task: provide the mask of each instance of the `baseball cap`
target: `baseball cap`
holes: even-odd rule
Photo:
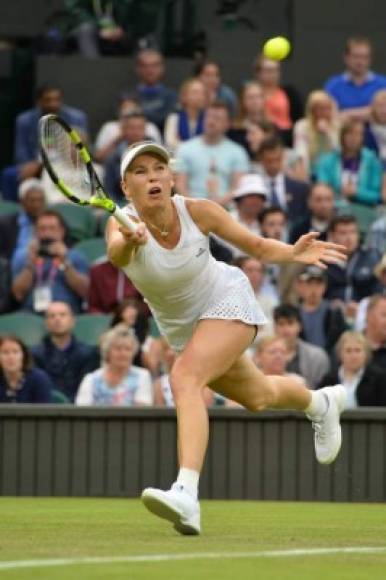
[[[302,281],[309,281],[313,279],[317,279],[319,280],[326,281],[327,277],[326,272],[317,266],[311,265],[309,266],[308,266],[299,274],[298,279]]]
[[[268,194],[267,189],[262,177],[257,174],[246,174],[240,178],[238,186],[235,190],[233,195],[233,199],[237,200],[249,195],[258,195],[262,196],[266,198]]]
[[[170,159],[169,153],[163,146],[151,141],[144,141],[142,142],[136,143],[129,147],[122,157],[121,161],[120,170],[121,178],[123,179],[125,173],[134,159],[139,155],[145,153],[151,153],[156,154],[162,157],[167,164]]]

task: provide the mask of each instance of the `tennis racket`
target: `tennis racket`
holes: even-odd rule
[[[136,225],[108,195],[105,191],[92,164],[90,155],[77,132],[58,116],[54,114],[49,114],[42,117],[39,122],[39,140],[43,164],[56,187],[72,202],[84,206],[90,206],[103,209],[112,215],[123,226],[134,232],[138,229]]]

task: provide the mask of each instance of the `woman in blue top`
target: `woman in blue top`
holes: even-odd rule
[[[0,338],[0,403],[47,403],[51,402],[51,394],[54,389],[54,385],[49,377],[43,370],[33,367],[31,354],[25,345],[18,337],[11,335],[5,335]]]
[[[340,136],[340,150],[333,151],[321,156],[315,167],[316,180],[330,185],[336,196],[336,206],[345,208],[351,201],[371,206],[380,203],[381,199],[382,168],[380,162],[372,151],[364,147],[364,123],[359,120],[350,120],[343,125]]]

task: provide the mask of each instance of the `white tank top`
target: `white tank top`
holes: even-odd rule
[[[227,269],[234,269],[221,262],[217,262],[211,254],[209,248],[209,238],[201,232],[191,217],[185,205],[185,197],[176,194],[172,199],[177,211],[181,226],[181,234],[177,245],[172,249],[166,249],[159,244],[148,230],[148,243],[139,247],[134,257],[123,270],[146,300],[162,333],[166,335],[171,343],[175,344],[184,340],[191,332],[191,325],[196,322],[210,300],[227,277]],[[136,214],[133,207],[129,206],[126,212]]]

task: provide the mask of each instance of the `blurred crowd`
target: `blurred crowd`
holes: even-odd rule
[[[59,87],[51,85],[38,88],[35,107],[20,114],[16,119],[14,164],[2,170],[0,185],[0,402],[73,403],[77,405],[146,405],[173,406],[173,397],[167,377],[175,356],[157,329],[138,290],[106,258],[103,237],[106,216],[70,205],[51,183],[41,163],[38,147],[38,120],[42,114],[56,113],[80,132],[91,151],[100,176],[111,197],[121,206],[126,203],[120,188],[119,162],[125,149],[135,141],[150,140],[162,143],[172,152],[176,191],[189,197],[210,199],[226,208],[234,218],[257,235],[293,243],[303,234],[317,230],[321,239],[341,244],[347,248],[348,260],[322,270],[313,266],[264,264],[218,238],[210,239],[214,257],[236,265],[245,272],[270,323],[260,329],[248,353],[265,373],[279,375],[297,373],[312,390],[339,382],[347,387],[350,407],[386,405],[386,172],[386,77],[371,70],[372,44],[365,36],[348,38],[343,54],[342,71],[311,92],[304,103],[295,87],[281,84],[281,63],[258,55],[239,93],[226,84],[218,63],[207,59],[182,81],[178,91],[164,84],[165,61],[154,48],[143,48],[136,54],[136,81],[117,97],[116,119],[106,119],[92,142],[89,134],[87,112],[72,107]],[[23,313],[25,330],[33,315],[41,321],[45,333],[36,340],[24,340]],[[232,406],[230,402],[206,390],[207,405]],[[81,320],[86,320],[90,333],[83,341],[77,330]],[[104,324],[97,330],[93,319]]]

